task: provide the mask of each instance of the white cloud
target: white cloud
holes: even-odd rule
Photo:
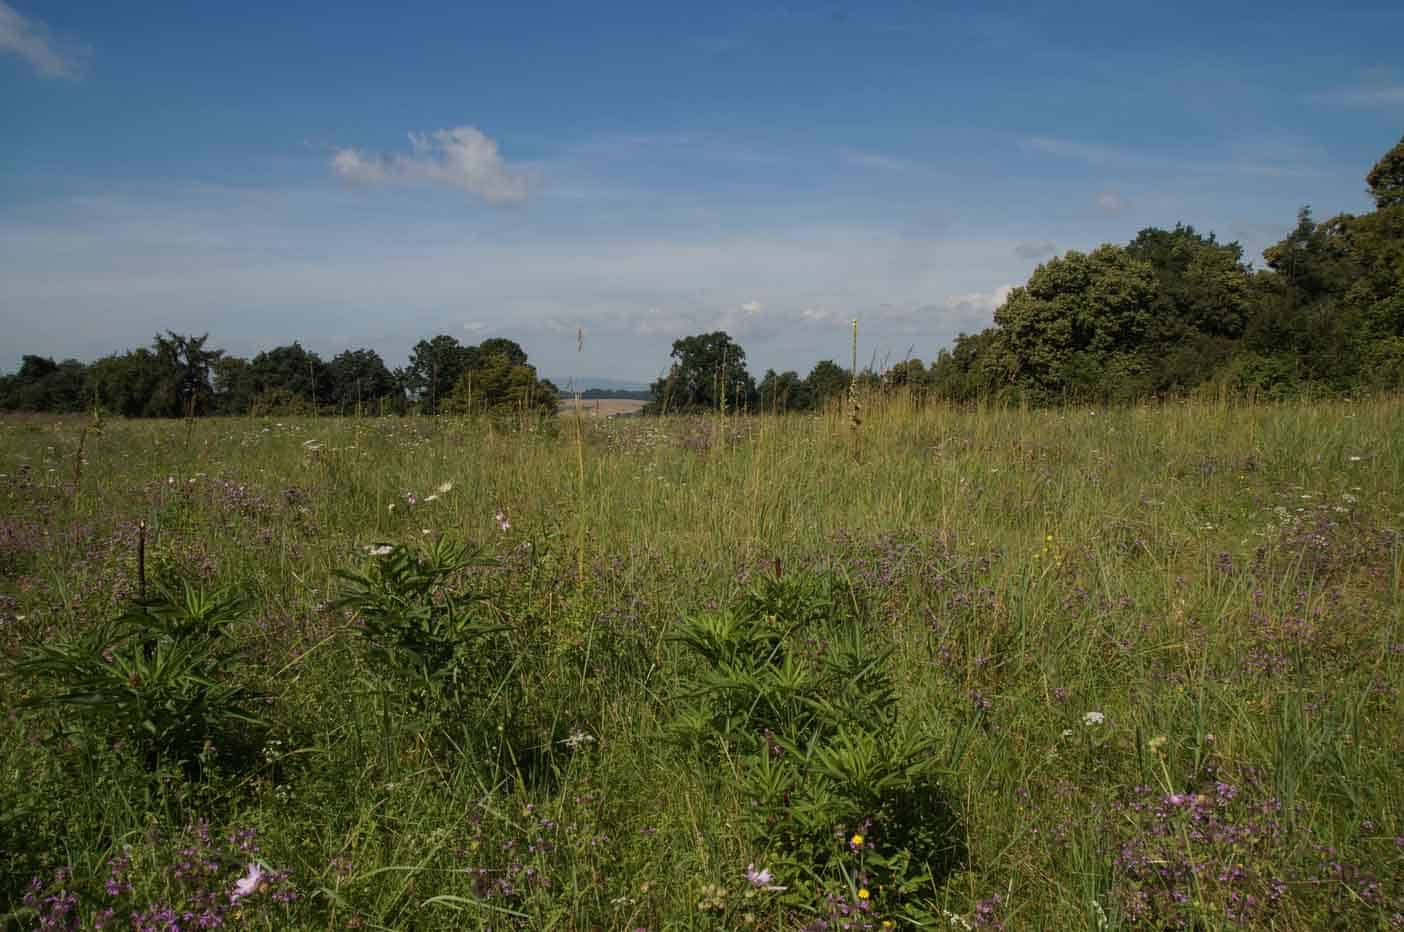
[[[53,78],[76,78],[80,75],[87,53],[85,49],[56,40],[46,25],[40,21],[23,16],[4,0],[0,0],[0,52],[13,54],[33,66],[41,76]]]
[[[740,310],[749,314],[754,314],[758,313],[764,309],[764,305],[760,301],[751,300],[740,305]]]
[[[480,321],[467,321],[462,324],[462,328],[465,333],[472,334],[482,333],[488,329],[488,325]]]
[[[472,125],[438,130],[431,133],[409,133],[412,153],[370,157],[355,148],[337,148],[331,161],[332,171],[345,180],[372,185],[425,183],[446,185],[472,193],[492,204],[520,203],[527,199],[534,180],[529,172],[509,165],[501,156],[497,142]]]
[[[1097,194],[1095,198],[1096,205],[1102,210],[1110,214],[1120,213],[1131,206],[1129,201],[1116,191],[1108,189]]]
[[[988,322],[996,309],[1004,303],[1015,286],[1007,284],[985,292],[976,292],[954,295],[947,298],[944,305],[947,310],[954,312],[963,320]]]

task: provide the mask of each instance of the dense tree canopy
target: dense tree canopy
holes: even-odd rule
[[[747,371],[745,350],[723,331],[681,338],[673,343],[671,357],[674,361],[667,374],[652,385],[654,400],[647,410],[661,412],[684,412],[722,409],[723,401],[729,410],[753,409],[756,401],[756,388],[754,380]]]

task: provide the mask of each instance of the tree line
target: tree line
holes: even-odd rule
[[[328,362],[296,341],[245,359],[208,346],[208,335],[190,336],[169,332],[155,336],[150,346],[110,355],[89,364],[25,354],[17,372],[0,377],[0,409],[16,411],[72,412],[90,410],[128,417],[179,417],[226,414],[287,415],[322,413],[491,413],[505,410],[554,412],[559,394],[555,386],[538,376],[521,346],[509,339],[491,338],[474,347],[442,334],[416,344],[405,367],[390,369],[373,349],[341,351]]]
[[[1142,230],[1126,246],[1104,245],[1088,253],[1072,251],[1038,266],[1024,286],[1013,289],[995,313],[993,326],[974,334],[962,334],[928,366],[918,358],[856,373],[856,382],[874,387],[903,387],[921,396],[960,402],[995,400],[1041,404],[1090,401],[1112,403],[1184,395],[1202,390],[1272,399],[1404,389],[1404,142],[1402,138],[1365,176],[1376,209],[1358,216],[1343,213],[1319,223],[1305,207],[1287,236],[1264,251],[1265,269],[1253,270],[1238,243],[1224,243],[1187,225]],[[675,341],[669,373],[654,384],[651,412],[707,410],[813,411],[846,389],[851,374],[828,359],[817,364],[808,376],[768,370],[758,384],[745,369],[745,350],[720,331]]]
[[[825,359],[807,375],[767,370],[758,383],[747,370],[745,350],[722,331],[675,340],[667,373],[651,385],[645,414],[700,411],[777,412],[817,410],[856,383],[960,402],[995,400],[1040,404],[1092,401],[1108,403],[1181,395],[1206,389],[1269,399],[1404,389],[1404,137],[1365,176],[1376,209],[1358,216],[1342,213],[1320,223],[1303,207],[1291,232],[1263,252],[1266,268],[1254,270],[1238,243],[1224,243],[1187,225],[1142,230],[1127,245],[1103,245],[1087,253],[1070,251],[1043,264],[995,310],[993,326],[974,334],[961,334],[928,365],[915,358],[855,373]],[[206,347],[207,338],[166,333],[145,347],[86,363],[25,355],[18,372],[0,378],[0,409],[63,412],[96,408],[127,416],[384,412],[475,413],[503,410],[554,410],[559,392],[549,381],[540,380],[518,343],[498,337],[470,347],[445,334],[417,343],[406,366],[392,371],[372,349],[346,350],[327,363],[295,342],[245,359]]]

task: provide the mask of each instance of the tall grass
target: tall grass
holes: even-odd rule
[[[189,423],[11,419],[0,424],[0,647],[8,657],[77,636],[136,597],[137,523],[145,521],[148,573],[245,591],[254,608],[236,629],[271,726],[245,761],[197,781],[149,770],[110,736],[69,734],[61,712],[17,710],[44,686],[10,671],[0,681],[7,719],[0,738],[0,912],[25,929],[67,904],[86,927],[109,904],[123,929],[134,913],[219,892],[227,923],[270,928],[817,928],[816,922],[1023,928],[1387,928],[1404,923],[1404,708],[1404,399],[1271,405],[1200,402],[1116,409],[952,408],[891,396],[865,399],[857,427],[846,404],[814,416],[588,419],[192,419]],[[758,886],[745,872],[778,856],[747,834],[746,760],[705,753],[669,737],[698,666],[669,638],[683,618],[729,605],[778,566],[783,576],[831,571],[854,587],[853,618],[888,656],[898,715],[941,741],[934,763],[965,840],[959,869],[907,895],[876,889],[849,918],[832,913],[838,873],[793,871]],[[366,567],[371,544],[416,544],[448,535],[481,545],[503,566],[471,572],[515,658],[477,674],[471,727],[417,718],[361,644],[361,619],[336,607],[339,569]],[[288,876],[230,909],[231,885],[253,859]],[[218,868],[194,879],[179,866],[193,844]],[[103,885],[122,856],[131,890],[111,897]],[[256,829],[257,855],[229,836]]]

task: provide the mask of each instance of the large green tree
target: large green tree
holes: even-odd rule
[[[825,359],[816,363],[804,381],[814,407],[821,408],[834,399],[843,396],[849,387],[850,375],[848,371],[832,360]]]
[[[336,355],[326,367],[327,390],[330,402],[340,414],[375,410],[381,399],[393,398],[398,389],[397,381],[379,354],[372,349],[346,350]]]
[[[1038,267],[1024,287],[1013,289],[1004,304],[995,311],[997,356],[1007,379],[1033,400],[1133,395],[1142,389],[1146,365],[1139,353],[1152,322],[1158,287],[1151,265],[1117,246],[1105,245],[1087,254],[1074,251]]]
[[[478,347],[465,346],[452,336],[441,334],[427,340],[421,340],[413,348],[409,363],[405,370],[405,380],[409,391],[419,402],[425,413],[436,413],[439,405],[449,397],[465,371],[476,366],[479,360]]]
[[[724,330],[682,338],[673,343],[671,355],[673,362],[667,375],[654,382],[651,388],[654,400],[644,410],[650,413],[688,412],[720,409],[724,398],[729,411],[753,409],[756,401],[756,388],[754,380],[746,370],[746,353]]]

